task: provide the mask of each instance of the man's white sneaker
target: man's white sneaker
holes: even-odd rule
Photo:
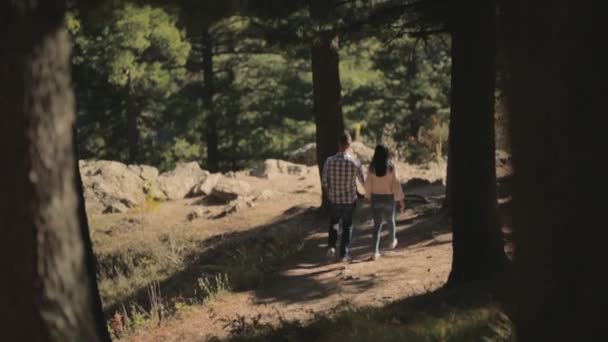
[[[335,257],[336,253],[335,248],[329,248],[327,251],[326,255],[329,260],[332,261]]]
[[[396,238],[391,242],[390,247],[390,249],[395,249],[397,245],[397,241],[398,242]]]
[[[372,257],[372,261],[375,261],[379,259],[381,255],[380,253],[374,253]]]
[[[352,261],[352,257],[351,256],[347,254],[348,255],[343,256],[341,259],[342,262],[347,262],[345,263]]]

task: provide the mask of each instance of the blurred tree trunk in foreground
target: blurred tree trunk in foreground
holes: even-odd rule
[[[468,0],[452,4],[450,27],[452,34],[452,87],[448,169],[448,194],[449,206],[452,216],[453,238],[453,259],[452,270],[448,281],[450,285],[457,283],[489,278],[493,273],[502,269],[506,262],[506,258],[497,218],[494,121],[495,57],[495,5],[494,1]]]
[[[73,143],[74,103],[70,80],[68,33],[63,29],[64,1],[49,0],[41,2],[0,1],[0,36],[3,46],[0,50],[0,107],[3,111],[0,117],[0,153],[4,161],[0,179],[0,272],[2,279],[0,286],[0,339],[6,341],[108,341],[109,337],[105,327],[97,294],[93,293],[95,277],[91,264],[90,244],[82,243],[89,237],[85,227],[80,225],[78,212],[79,206],[74,173]]]
[[[591,3],[567,0],[534,2],[515,0],[505,2],[504,13],[508,39],[506,52],[508,72],[506,87],[514,169],[513,204],[516,278],[514,293],[516,300],[514,317],[520,341],[600,341],[608,338],[605,326],[606,288],[605,273],[607,268],[606,241],[603,237],[606,224],[606,178],[605,155],[607,57],[603,12]]]

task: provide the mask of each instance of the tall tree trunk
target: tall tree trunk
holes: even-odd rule
[[[0,118],[0,154],[7,166],[0,171],[0,227],[2,235],[0,242],[0,294],[0,338],[4,341],[100,341],[109,340],[105,325],[99,323],[100,308],[93,292],[95,275],[87,263],[90,247],[83,242],[84,228],[80,225],[78,213],[78,199],[75,183],[72,131],[74,119],[74,103],[70,80],[68,33],[62,28],[65,5],[63,1],[49,0],[42,2],[0,2],[0,36],[3,46],[0,50],[0,107],[4,111]]]
[[[424,114],[418,109],[418,104],[421,98],[418,94],[412,94],[410,93],[407,99],[407,109],[409,112],[408,118],[406,123],[408,128],[407,132],[408,136],[418,137],[419,128],[423,125]],[[409,59],[406,64],[406,72],[405,83],[414,83],[419,71],[418,54],[417,52],[418,40],[414,45],[414,46]]]
[[[470,0],[454,4],[452,11],[453,19],[451,23],[452,35],[452,85],[450,131],[450,191],[449,195],[453,232],[453,264],[448,283],[451,284],[487,278],[505,264],[506,258],[497,219],[494,127],[494,94],[495,72],[494,64],[495,50],[494,44],[495,34],[495,6],[493,1],[481,0]]]
[[[139,153],[139,132],[137,123],[138,117],[137,109],[133,105],[129,105],[127,112],[127,137],[129,157],[129,163],[138,163],[140,158]],[[132,102],[132,99],[127,100]]]
[[[314,41],[311,49],[314,113],[316,128],[316,149],[318,166],[321,175],[326,158],[338,152],[338,139],[344,130],[344,126],[341,102],[341,87],[339,71],[339,38],[337,34],[332,32],[323,32]],[[332,1],[313,0],[310,6],[311,15],[313,19],[322,20],[330,14]],[[323,207],[327,206],[328,200],[327,195],[323,190]]]
[[[136,102],[130,72],[128,74],[128,81],[126,86],[127,90],[127,104],[126,108],[127,124],[127,138],[129,157],[129,163],[138,163],[140,158],[139,153],[139,134],[138,125],[139,109]]]
[[[85,263],[89,277],[92,280],[84,284],[89,286],[91,305],[94,309],[94,320],[101,339],[106,341],[110,340],[105,319],[103,313],[103,307],[96,278],[97,272],[97,265],[95,256],[93,252],[93,246],[90,235],[88,216],[86,210],[83,185],[78,161],[79,161],[76,126],[74,124],[73,131],[74,169],[74,179],[76,192],[78,203],[78,218],[85,256]]]
[[[530,2],[521,0],[505,1],[505,24],[508,29],[506,94],[514,170],[513,187],[513,216],[514,222],[516,286],[514,290],[516,301],[514,320],[520,341],[602,341],[608,338],[605,326],[606,290],[605,271],[608,267],[605,236],[606,218],[606,168],[603,162],[606,155],[606,80],[608,76],[604,13],[598,4],[567,0]]]
[[[450,162],[452,152],[450,147],[451,143],[451,137],[452,135],[450,131],[448,138],[448,148],[447,163],[446,170],[445,193],[445,197],[442,204],[442,208],[447,212],[447,214],[451,216],[450,210],[451,186],[450,187],[452,175],[451,175],[453,166]]]
[[[203,139],[206,143],[207,151],[207,159],[206,168],[212,172],[217,172],[219,168],[219,151],[218,144],[217,121],[217,114],[215,110],[213,99],[215,92],[213,61],[213,39],[208,28],[203,31],[202,45],[203,47],[203,54],[202,58],[204,85],[203,98],[203,102],[206,112],[205,133]]]

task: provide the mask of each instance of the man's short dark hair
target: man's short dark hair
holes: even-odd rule
[[[347,131],[344,131],[340,137],[339,140],[340,145],[343,146],[347,146],[351,145],[352,141],[352,139],[350,135]]]

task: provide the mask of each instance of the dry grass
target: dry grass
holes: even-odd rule
[[[93,238],[98,266],[98,281],[105,308],[111,307],[122,302],[129,297],[138,289],[144,288],[150,283],[164,280],[176,272],[184,268],[190,255],[194,253],[201,242],[197,233],[189,229],[182,230],[178,229],[171,233],[147,231],[144,226],[145,219],[122,220],[123,228],[129,230],[128,234],[117,233],[116,237],[111,233],[94,231]]]
[[[131,215],[97,217],[92,223],[92,234],[98,265],[98,282],[110,330],[116,338],[128,336],[141,328],[159,324],[171,318],[190,305],[203,304],[233,290],[247,290],[262,286],[265,274],[272,272],[287,258],[300,250],[300,245],[307,233],[303,226],[296,224],[298,219],[290,221],[289,225],[280,222],[257,228],[250,232],[240,232],[228,237],[203,235],[198,228],[187,224],[166,229],[151,229],[150,220],[145,212],[129,214]],[[303,216],[312,217],[310,212],[303,212]]]
[[[298,321],[290,321],[282,320],[279,326],[261,323],[261,317],[250,319],[237,316],[229,322],[232,334],[230,340],[235,341],[371,341],[499,341],[509,342],[515,341],[514,329],[509,319],[502,311],[500,306],[485,298],[475,289],[461,289],[449,291],[441,290],[400,301],[381,308],[353,308],[346,301],[331,315],[318,316],[312,323],[304,324]]]

